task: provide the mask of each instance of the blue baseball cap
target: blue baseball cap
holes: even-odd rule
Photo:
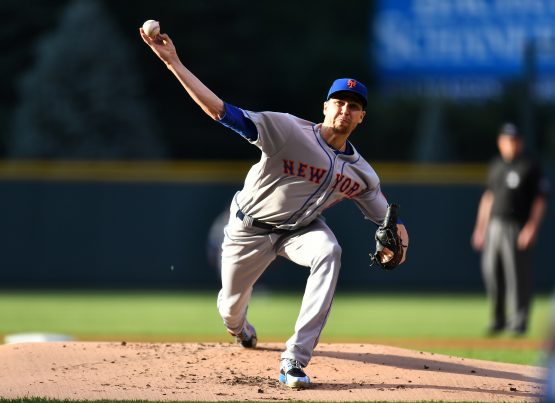
[[[350,78],[342,78],[334,81],[328,93],[327,100],[329,100],[335,93],[340,92],[349,92],[354,94],[359,97],[362,103],[364,108],[367,106],[367,88],[360,82],[354,79]]]

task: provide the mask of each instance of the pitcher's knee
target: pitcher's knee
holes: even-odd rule
[[[326,262],[340,262],[341,258],[342,250],[341,246],[335,243],[326,243],[318,248],[318,252],[313,261],[314,265],[318,265],[319,263]]]
[[[322,248],[322,253],[334,259],[340,260],[339,259],[341,258],[342,250],[341,246],[339,244],[335,243],[330,243],[325,246],[327,247]]]

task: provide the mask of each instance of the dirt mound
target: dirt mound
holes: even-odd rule
[[[306,372],[313,381],[312,389],[297,391],[291,390],[277,382],[279,356],[283,345],[274,343],[262,344],[255,350],[247,350],[233,344],[219,343],[173,344],[87,342],[15,343],[0,346],[0,398],[35,397],[78,400],[121,399],[206,401],[283,400],[327,401],[534,401],[540,397],[544,369],[537,367],[460,358],[381,345],[361,344],[320,344]]]

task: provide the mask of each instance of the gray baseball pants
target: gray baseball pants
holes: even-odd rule
[[[222,253],[222,287],[218,296],[218,310],[227,329],[233,333],[239,333],[246,320],[247,307],[251,297],[253,286],[269,265],[278,256],[282,256],[300,265],[310,269],[298,318],[295,325],[295,333],[286,341],[286,348],[280,357],[298,360],[303,366],[308,365],[330,311],[340,269],[341,249],[334,234],[322,219],[318,218],[306,227],[289,234],[280,234],[253,227],[247,227],[236,216],[236,208],[232,207],[230,213],[230,219],[226,227]]]
[[[492,217],[488,229],[482,257],[482,273],[488,296],[492,303],[491,324],[492,328],[500,329],[504,328],[517,332],[524,332],[527,328],[532,295],[532,263],[530,250],[522,251],[517,249],[517,240],[521,225],[514,221]]]

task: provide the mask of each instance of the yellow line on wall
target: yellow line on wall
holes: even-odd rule
[[[197,160],[193,161],[28,161],[0,161],[0,181],[60,181],[99,182],[157,182],[196,183],[241,183],[254,161],[219,161]],[[481,185],[485,182],[486,164],[437,164],[391,163],[372,163],[383,184],[422,184],[445,185]]]
[[[483,185],[486,179],[487,169],[487,164],[442,164],[388,163],[372,164],[384,184],[392,183],[397,184],[423,184],[446,185]]]

